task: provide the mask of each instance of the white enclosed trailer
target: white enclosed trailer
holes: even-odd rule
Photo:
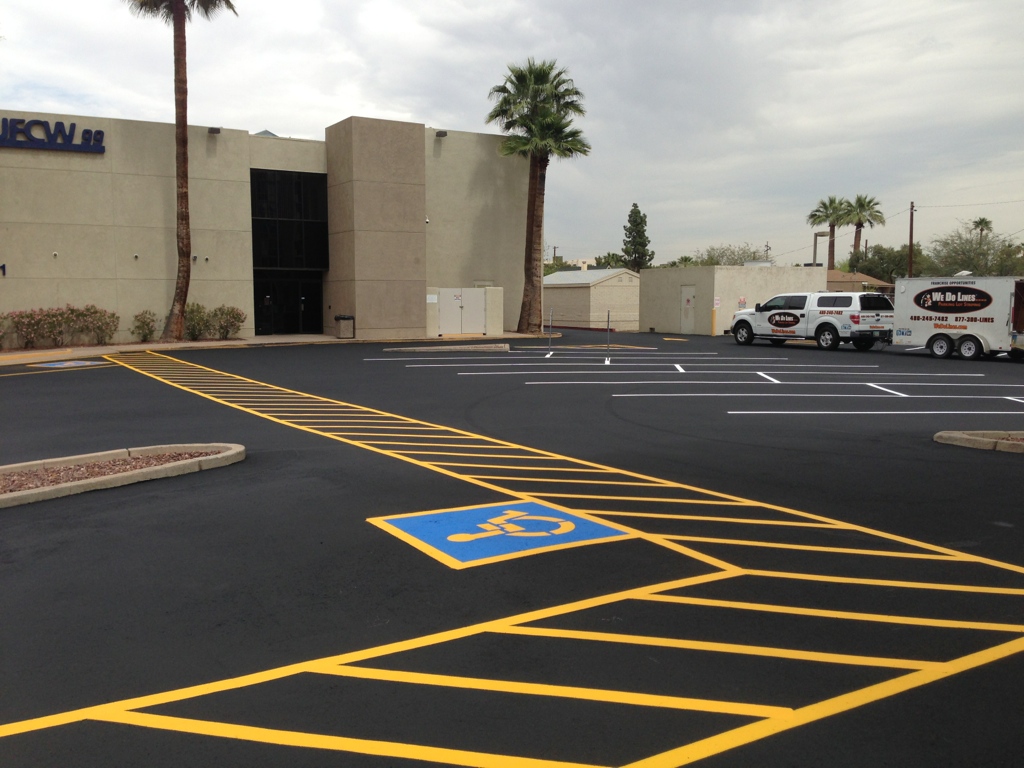
[[[893,341],[896,345],[926,347],[934,357],[945,358],[955,352],[964,359],[977,359],[984,355],[994,355],[1004,352],[1017,359],[1024,358],[1024,278],[1020,277],[898,278],[895,288],[895,313]]]

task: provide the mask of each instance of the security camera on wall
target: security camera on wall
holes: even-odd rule
[[[430,223],[429,218],[426,218],[425,221],[426,224],[429,224]]]

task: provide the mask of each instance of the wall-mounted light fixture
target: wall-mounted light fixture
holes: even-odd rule
[[[53,252],[53,258],[57,258],[58,256],[58,252]]]
[[[5,277],[6,275],[6,264],[0,264],[0,277]]]
[[[208,134],[215,135],[220,134],[221,132],[221,128],[219,127],[209,127],[208,130]]]
[[[197,255],[193,254],[191,258],[192,261],[195,262],[197,261]]]
[[[435,132],[435,137],[438,138],[443,138],[447,136],[448,132],[445,130],[439,130]]]
[[[139,255],[138,254],[134,254],[134,259],[137,260],[139,259]]]

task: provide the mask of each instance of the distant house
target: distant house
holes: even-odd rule
[[[557,272],[544,277],[543,290],[544,322],[563,327],[605,329],[609,323],[612,329],[620,331],[639,331],[640,278],[637,273],[624,268],[613,269]]]
[[[894,284],[883,281],[866,274],[857,272],[844,272],[840,270],[827,270],[827,290],[838,292],[851,292],[874,291],[889,294],[894,293]]]

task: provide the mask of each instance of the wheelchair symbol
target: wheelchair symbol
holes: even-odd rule
[[[454,542],[467,542],[479,539],[501,535],[506,535],[518,537],[535,537],[554,536],[567,533],[575,529],[575,524],[569,521],[553,517],[530,515],[525,512],[510,510],[499,516],[490,519],[486,522],[476,526],[484,531],[479,533],[458,533],[448,536],[447,540]],[[516,520],[520,522],[531,521],[540,521],[556,524],[551,530],[529,530],[511,520]]]

